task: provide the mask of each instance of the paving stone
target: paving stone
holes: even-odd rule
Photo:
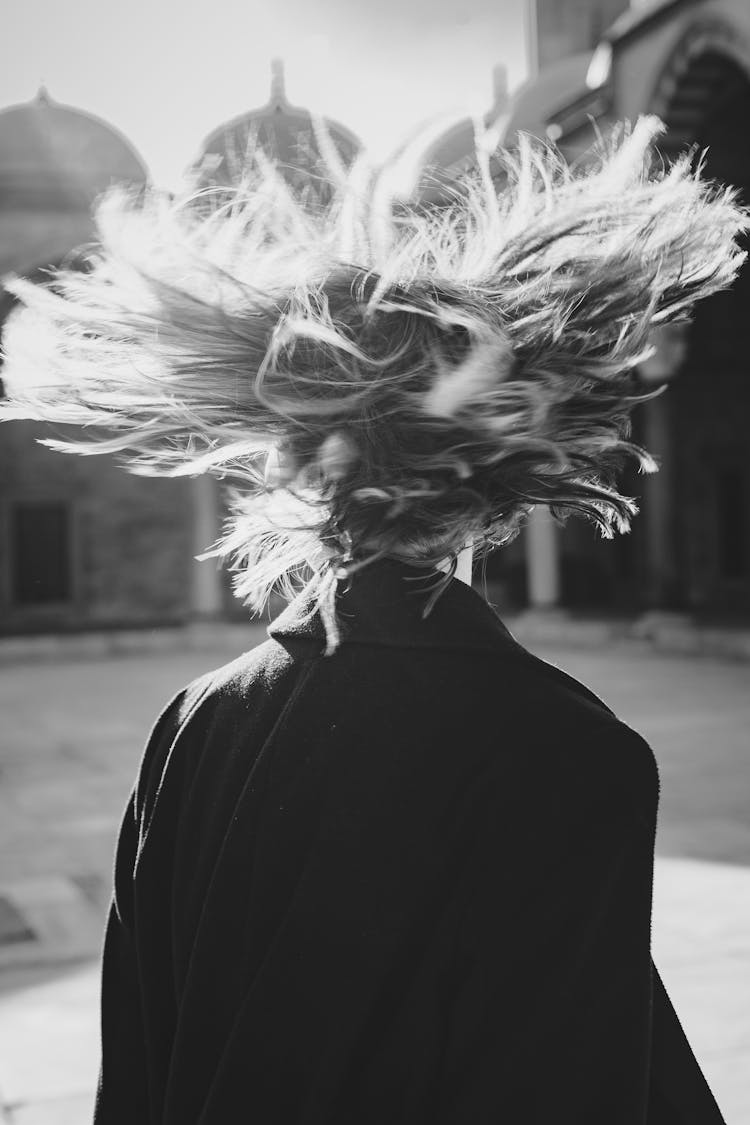
[[[750,1067],[748,1063],[749,1052],[746,1048],[738,1051],[712,1054],[706,1052],[700,1060],[703,1070],[709,1084],[715,1095],[727,1125],[747,1125],[750,1120]]]
[[[55,970],[56,976],[35,980],[27,974],[18,986],[2,991],[3,980],[0,976],[0,1091],[7,1106],[19,1108],[34,1103],[89,1096],[95,1087],[99,1062],[99,972],[97,964]]]
[[[91,872],[74,875],[73,881],[81,890],[86,899],[98,909],[108,905],[111,894],[110,880],[106,879],[99,873]]]
[[[748,1075],[750,1070],[747,1065],[750,1054],[750,1016],[747,999],[750,994],[750,976],[747,959],[714,957],[709,964],[672,963],[670,957],[656,957],[660,973],[688,1038],[698,1059],[728,1055],[744,1055]]]
[[[34,931],[30,927],[20,911],[16,908],[11,900],[6,897],[0,895],[0,947],[22,942],[34,941],[35,937]]]
[[[79,1125],[76,1113],[93,1091],[98,1060],[98,955],[110,886],[115,835],[150,725],[168,697],[195,676],[234,657],[250,644],[243,638],[212,651],[187,651],[69,661],[61,648],[58,659],[36,667],[4,665],[0,685],[2,795],[0,799],[0,893],[38,934],[46,962],[88,956],[92,963],[82,976],[71,975],[69,964],[56,965],[57,980],[38,985],[20,977],[30,972],[26,951],[37,942],[0,943],[0,1092],[13,1093],[11,1125]],[[604,652],[535,645],[537,651],[589,685],[626,721],[651,741],[662,777],[654,906],[654,955],[729,1125],[747,1125],[750,1051],[745,1012],[750,962],[750,824],[748,820],[750,700],[747,666],[695,658],[669,657],[612,644]],[[88,1102],[79,1124],[90,1125]],[[8,1089],[5,1077],[11,1067],[14,1077]]]
[[[72,879],[59,876],[23,879],[0,887],[0,896],[12,905],[12,909],[34,936],[34,941],[18,941],[0,945],[0,968],[27,963],[63,962],[97,955],[101,949],[103,934],[102,910],[94,906]]]
[[[90,1125],[93,1117],[94,1099],[93,1093],[74,1095],[60,1099],[54,1099],[18,1106],[7,1111],[7,1125]]]
[[[655,948],[663,943],[672,963],[707,964],[724,957],[747,957],[750,972],[750,867],[658,857],[655,865],[654,892]]]

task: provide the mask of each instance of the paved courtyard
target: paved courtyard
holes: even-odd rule
[[[234,637],[209,649],[0,665],[0,1121],[14,1125],[85,1125],[89,1121],[98,1059],[98,957],[109,888],[114,837],[149,727],[166,699],[189,679],[250,647],[264,634],[250,629],[243,644]],[[729,1125],[750,1123],[750,664],[660,655],[630,643],[590,649],[539,649],[540,653],[583,680],[650,740],[659,762],[662,784],[654,910],[654,951],[664,979]]]

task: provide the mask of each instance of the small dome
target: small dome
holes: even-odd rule
[[[272,65],[271,95],[268,104],[242,114],[215,129],[203,143],[198,157],[189,170],[202,184],[235,185],[241,180],[248,151],[257,145],[278,164],[288,182],[294,187],[302,188],[313,178],[327,179],[326,168],[331,164],[324,150],[329,140],[333,146],[333,157],[349,167],[363,146],[355,134],[339,123],[326,118],[319,119],[325,134],[321,137],[316,120],[308,110],[289,104],[285,94],[283,64],[277,59]]]
[[[545,138],[547,123],[557,110],[569,103],[586,91],[586,77],[592,57],[592,51],[585,51],[562,59],[544,68],[540,73],[523,84],[511,99],[509,116],[505,129],[505,141],[512,144],[514,133],[525,132]]]
[[[145,166],[130,143],[117,131],[99,119],[79,110],[53,101],[42,87],[34,101],[0,111],[0,209],[33,210],[39,206],[64,211],[89,211],[95,198],[115,182],[142,184],[148,179]]]
[[[397,196],[404,200],[426,204],[442,201],[452,189],[458,177],[472,166],[475,156],[475,124],[469,117],[443,114],[419,124],[410,131],[389,160],[391,185]]]
[[[489,147],[490,153],[502,140],[509,104],[506,67],[498,63],[493,69],[493,101],[488,111],[480,116],[473,117],[462,114],[443,114],[427,120],[411,130],[392,157],[397,190],[403,198],[426,205],[443,203],[452,196],[461,178],[477,168],[477,143]],[[490,154],[490,170],[493,174],[498,167],[494,158]]]
[[[10,272],[27,275],[61,262],[72,252],[95,237],[91,205],[113,183],[143,185],[147,178],[145,166],[128,141],[109,125],[82,111],[53,102],[43,88],[33,102],[0,110],[0,276]]]
[[[422,156],[422,162],[425,169],[435,169],[448,176],[459,174],[473,165],[475,154],[476,130],[478,123],[468,117],[463,117],[440,132],[438,137],[429,142]]]

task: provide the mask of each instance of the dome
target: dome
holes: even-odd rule
[[[326,168],[331,162],[324,151],[330,139],[334,150],[331,155],[348,167],[352,164],[362,146],[355,134],[339,123],[326,118],[319,119],[323,127],[322,136],[316,120],[307,109],[291,105],[285,96],[283,64],[277,60],[272,64],[271,96],[268,103],[262,107],[245,113],[220,126],[208,136],[190,170],[202,184],[236,185],[242,177],[246,153],[256,143],[279,166],[288,182],[295,187],[304,187],[314,176],[326,180]]]
[[[0,111],[0,273],[32,274],[39,269],[55,265],[94,236],[92,206],[96,198],[114,183],[143,185],[147,178],[145,166],[128,141],[111,126],[77,109],[54,102],[43,88],[34,101]]]
[[[74,108],[54,102],[43,88],[33,101],[0,111],[0,210],[11,208],[27,211],[40,207],[64,211],[89,211],[95,198],[115,182],[143,184],[147,178],[145,166],[129,142],[112,127],[95,117]]]

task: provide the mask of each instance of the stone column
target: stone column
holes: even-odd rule
[[[673,610],[679,603],[682,590],[677,544],[675,500],[676,496],[676,457],[672,419],[671,392],[667,391],[644,405],[644,446],[656,459],[660,467],[658,473],[652,475],[645,481],[643,513],[637,518],[643,519],[647,534],[646,557],[646,602],[652,609]],[[656,387],[668,384],[675,379],[688,353],[688,327],[682,322],[659,327],[653,330],[650,339],[654,351],[640,364],[639,375],[644,385]]]
[[[560,558],[558,532],[558,526],[546,506],[536,506],[526,522],[525,533],[526,563],[529,609],[544,610],[556,609],[559,605],[561,584],[560,579]]]
[[[209,476],[203,475],[190,480],[192,515],[192,552],[194,556],[202,553],[213,545],[220,532],[219,500],[217,482]],[[191,609],[193,618],[201,620],[210,620],[221,616],[223,608],[223,598],[220,568],[216,560],[211,559],[200,562],[193,558],[191,577]]]
[[[660,467],[658,472],[649,476],[644,483],[644,501],[642,514],[638,517],[644,521],[646,532],[646,601],[650,608],[673,609],[679,596],[680,582],[674,527],[675,464],[669,405],[664,394],[645,404],[644,408],[645,448],[655,457]]]

